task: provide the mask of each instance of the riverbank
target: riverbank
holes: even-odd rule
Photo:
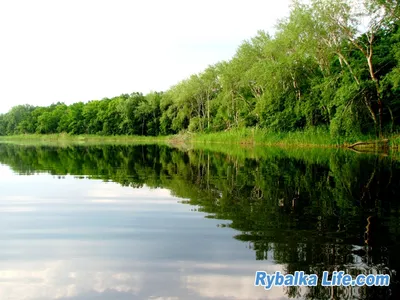
[[[276,146],[286,148],[348,148],[355,151],[398,151],[400,147],[400,135],[391,134],[378,139],[374,136],[370,135],[363,135],[337,138],[330,135],[329,131],[321,129],[312,129],[303,131],[291,132],[273,132],[261,129],[256,129],[246,128],[248,129],[235,130],[203,134],[195,133],[187,133],[170,137],[168,140],[176,145],[195,144],[197,148],[203,145],[241,145],[248,148],[255,146]]]
[[[44,144],[48,145],[89,144],[167,144],[171,136],[160,136],[156,137],[148,136],[136,136],[122,135],[114,136],[92,135],[73,135],[62,133],[60,134],[27,134],[7,136],[0,136],[0,142],[6,142],[22,144]]]
[[[28,134],[8,136],[0,136],[0,142],[13,142],[29,144],[104,144],[109,143],[116,144],[167,144],[184,147],[196,144],[201,144],[242,145],[247,147],[256,146],[269,146],[292,147],[303,148],[301,147],[336,148],[347,148],[352,145],[356,145],[353,150],[357,148],[370,149],[376,149],[381,147],[398,151],[400,144],[400,135],[394,135],[386,136],[378,140],[373,136],[362,135],[343,138],[333,138],[328,131],[321,129],[317,129],[293,132],[282,132],[280,133],[267,131],[262,129],[247,128],[245,129],[235,130],[211,133],[188,133],[166,136],[132,136],[128,135],[114,136],[90,135],[50,134]]]

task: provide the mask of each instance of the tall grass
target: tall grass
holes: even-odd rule
[[[377,140],[376,136],[372,135],[354,135],[343,137],[333,137],[328,128],[320,127],[315,127],[306,130],[291,132],[276,132],[266,129],[246,128],[220,132],[200,134],[200,133],[190,135],[190,137],[185,139],[193,143],[216,144],[236,144],[273,146],[302,148],[303,147],[315,147],[336,148],[345,147],[357,142],[372,142]],[[400,149],[400,135],[391,135],[386,137],[390,140],[390,146],[392,150],[396,150]]]
[[[115,144],[126,143],[154,144],[155,143],[165,143],[169,140],[170,136],[160,136],[156,137],[150,136],[142,136],[122,135],[112,136],[90,135],[72,135],[64,133],[58,134],[25,134],[9,136],[1,136],[0,141],[5,142],[14,142],[29,144],[100,144],[111,143]]]
[[[301,131],[289,132],[276,132],[266,129],[248,128],[236,129],[227,131],[208,133],[187,133],[169,136],[141,136],[121,135],[113,136],[91,135],[71,135],[66,133],[54,134],[26,134],[0,137],[0,141],[24,143],[72,144],[76,143],[80,144],[109,143],[125,143],[155,144],[159,143],[168,144],[215,144],[239,144],[252,146],[257,145],[269,146],[321,147],[342,147],[360,141],[375,141],[376,137],[367,135],[353,136],[337,138],[332,137],[328,129],[321,127],[317,127]],[[394,135],[389,137],[391,149],[400,149],[400,135]]]
[[[329,131],[319,128],[311,129],[303,131],[291,132],[275,132],[264,129],[255,129],[246,128],[241,129],[205,134],[196,134],[192,136],[191,140],[195,142],[216,143],[236,143],[247,144],[270,145],[285,145],[308,146],[333,146],[337,143],[330,135]]]

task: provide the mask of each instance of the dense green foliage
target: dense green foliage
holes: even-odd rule
[[[68,106],[63,103],[54,104],[48,107],[36,107],[28,105],[15,106],[7,113],[0,116],[0,135],[10,135],[28,133],[56,133],[118,135],[122,134],[137,135],[167,135],[184,131],[195,132],[214,132],[246,127],[262,128],[272,131],[294,131],[317,127],[330,134],[333,139],[357,135],[370,134],[380,136],[400,130],[400,14],[398,1],[313,0],[306,5],[294,0],[290,16],[277,24],[277,31],[273,36],[261,31],[254,37],[242,43],[231,60],[218,63],[162,92],[124,94],[110,99],[97,100],[86,103],[79,102]],[[369,19],[368,24],[363,23],[367,15]]]
[[[20,174],[31,175],[40,172],[52,173],[61,179],[66,175],[115,182],[127,187],[139,188],[145,185],[152,188],[167,188],[184,203],[194,205],[192,209],[204,212],[208,218],[221,219],[218,231],[228,227],[234,229],[234,237],[253,252],[256,260],[271,260],[275,263],[282,264],[288,273],[303,270],[306,274],[316,273],[321,275],[324,270],[341,270],[354,274],[374,272],[391,273],[392,285],[388,288],[366,288],[338,287],[334,289],[318,286],[308,290],[305,299],[385,299],[388,292],[398,296],[399,280],[398,271],[400,267],[398,256],[400,233],[399,229],[400,163],[389,158],[370,155],[359,155],[346,151],[316,149],[293,151],[271,148],[258,152],[247,153],[240,150],[226,154],[204,150],[181,151],[163,146],[121,146],[111,145],[64,147],[22,146],[11,144],[0,144],[0,163],[5,164]],[[287,290],[288,295],[294,296],[301,292],[298,287],[292,287]]]

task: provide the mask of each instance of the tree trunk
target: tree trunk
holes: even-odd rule
[[[367,108],[370,113],[372,119],[373,119],[375,127],[375,131],[377,131],[378,123],[375,113],[372,108],[368,102],[368,101],[365,96],[364,98],[364,102]]]

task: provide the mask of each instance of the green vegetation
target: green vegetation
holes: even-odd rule
[[[55,145],[84,144],[166,144],[186,148],[190,148],[203,149],[202,145],[214,144],[219,144],[241,145],[242,147],[269,146],[289,147],[293,146],[300,147],[313,147],[334,148],[348,145],[357,141],[373,141],[375,137],[366,135],[358,136],[354,136],[345,140],[333,139],[327,130],[319,127],[307,129],[303,131],[285,132],[276,132],[266,129],[244,128],[221,132],[207,133],[186,133],[168,136],[147,136],[125,135],[108,136],[102,135],[73,135],[64,133],[58,134],[26,134],[7,136],[0,136],[0,142],[5,143]],[[392,150],[398,150],[400,143],[399,135],[390,137],[390,145]],[[366,149],[371,151],[380,150],[386,151],[389,149],[380,149],[373,146]]]
[[[56,103],[47,107],[24,105],[15,106],[7,113],[0,116],[0,135],[68,133],[74,135],[108,135],[162,136],[184,133],[194,134],[195,140],[227,142],[240,141],[245,143],[335,145],[362,140],[397,136],[400,128],[400,5],[397,1],[314,0],[309,4],[293,1],[290,16],[277,24],[277,32],[273,35],[261,31],[251,39],[242,43],[231,60],[218,63],[180,82],[165,92],[153,92],[146,95],[137,92],[85,103],[79,102],[68,106],[63,103]],[[399,145],[399,138],[391,143]]]
[[[90,135],[83,134],[81,135],[73,135],[64,133],[56,134],[24,134],[0,137],[0,142],[5,143],[32,144],[47,144],[51,145],[58,144],[64,144],[68,145],[73,144],[127,144],[125,143],[134,144],[165,144],[172,138],[168,136],[159,136],[155,137],[151,136],[142,136],[124,135],[112,136]]]
[[[273,145],[288,146],[292,145],[301,146],[333,146],[342,145],[343,140],[332,138],[332,137],[327,129],[320,127],[315,127],[300,131],[277,132],[265,129],[246,128],[224,132],[218,132],[206,134],[192,134],[189,139],[193,141],[203,142],[205,143],[210,142],[217,143],[221,142],[226,143],[237,143],[238,141],[242,144],[265,145]],[[357,136],[352,136],[345,140],[349,143],[374,139],[374,136],[362,135]]]

